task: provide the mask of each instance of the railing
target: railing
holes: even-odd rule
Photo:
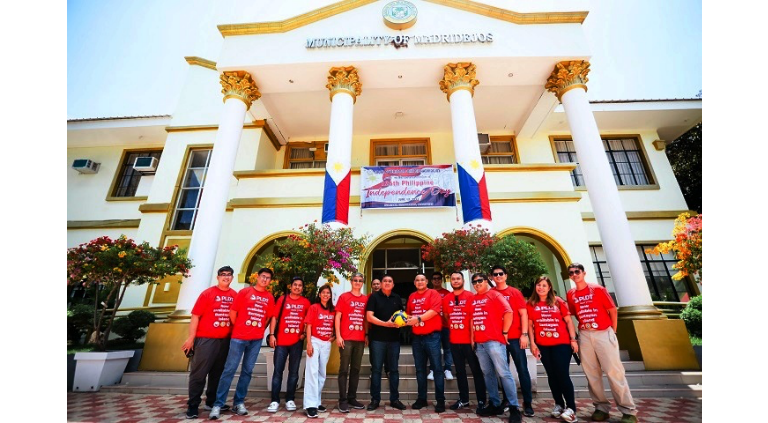
[[[653,305],[660,310],[665,315],[670,319],[680,319],[680,315],[683,310],[687,305],[687,303],[681,302],[658,301],[654,301]]]

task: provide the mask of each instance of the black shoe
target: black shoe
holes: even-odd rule
[[[365,409],[365,405],[361,403],[355,399],[349,399],[348,402],[349,406],[350,406],[355,409]]]
[[[372,400],[367,407],[367,410],[370,411],[376,410],[379,406],[380,405],[380,401],[378,400]]]
[[[404,410],[407,408],[401,401],[397,400],[389,403],[389,406],[399,410]]]
[[[476,414],[480,415],[481,411],[485,408],[486,404],[484,401],[479,401],[478,404],[476,411],[475,409],[475,414]]]
[[[485,417],[496,416],[504,414],[504,411],[502,407],[498,406],[488,405],[488,406],[482,409],[478,415]]]
[[[503,411],[502,410],[502,414],[508,412],[510,408],[510,405],[508,401],[503,401],[500,407]]]
[[[445,404],[445,402],[443,401],[437,401],[435,405],[435,412],[437,413],[441,413],[446,411]]]
[[[340,401],[338,407],[340,412],[343,413],[349,413],[349,406],[347,401]]]
[[[531,403],[525,403],[524,401],[523,410],[523,414],[528,417],[530,417],[534,416],[534,411],[532,407]]]
[[[510,409],[509,423],[522,423],[522,417],[518,407],[514,406],[511,406]]]
[[[412,404],[412,409],[420,409],[425,407],[429,404],[426,401],[426,400],[421,399],[417,399],[415,403]]]
[[[317,418],[318,416],[318,410],[319,409],[312,407],[305,410],[308,418]]]
[[[325,406],[321,405],[319,406],[318,407],[318,412],[327,412],[327,408]]]
[[[460,400],[458,400],[458,401],[450,406],[450,409],[453,410],[457,410],[463,408],[465,408],[469,406],[469,402],[465,403]]]
[[[186,412],[186,418],[189,419],[193,419],[198,417],[198,408],[196,407],[193,408],[189,406]]]

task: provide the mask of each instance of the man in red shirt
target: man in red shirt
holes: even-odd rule
[[[442,366],[437,366],[437,369],[443,371],[446,380],[453,380],[454,378],[450,368],[453,366],[453,360],[451,352],[450,340],[450,331],[446,320],[442,318],[442,312],[441,314],[441,318],[443,322],[441,333],[441,348],[442,346],[444,365]],[[441,298],[445,298],[446,294],[450,294],[451,292],[443,287],[444,277],[441,272],[433,272],[431,280],[433,289],[437,291],[441,296]],[[436,368],[435,364],[430,364],[430,372],[427,378],[430,380],[434,380],[434,372]]]
[[[234,289],[230,288],[234,271],[230,266],[224,266],[217,271],[217,285],[204,290],[198,298],[192,310],[189,331],[189,336],[182,346],[182,350],[189,356],[193,353],[190,364],[188,409],[185,417],[189,419],[197,418],[203,390],[206,385],[206,377],[208,382],[206,392],[206,407],[212,408],[216,399],[216,392],[228,353],[230,333],[232,328],[229,316],[229,311],[237,293]]]
[[[442,310],[442,300],[439,293],[433,289],[429,289],[426,275],[418,272],[414,281],[417,291],[409,296],[407,304],[407,312],[410,316],[407,321],[407,325],[412,327],[413,336],[412,349],[415,363],[418,392],[417,401],[412,405],[412,409],[420,409],[428,405],[427,400],[427,359],[436,366],[440,363],[440,357],[442,321],[440,314]],[[435,412],[440,413],[445,411],[444,376],[443,372],[434,372],[435,386]]]
[[[442,303],[444,323],[448,323],[451,352],[456,364],[456,375],[459,391],[459,400],[449,407],[453,410],[469,407],[469,389],[465,363],[469,364],[474,379],[478,405],[477,412],[483,409],[487,403],[484,377],[477,358],[471,344],[471,321],[473,312],[472,303],[474,296],[471,292],[464,289],[464,278],[462,272],[453,272],[450,277],[450,283],[454,291],[443,297]]]
[[[302,296],[303,290],[303,280],[297,276],[292,279],[289,293],[278,299],[272,315],[270,326],[274,332],[269,336],[270,346],[274,348],[274,371],[271,383],[271,402],[267,409],[268,412],[276,412],[279,408],[280,399],[279,395],[282,385],[283,374],[287,360],[289,370],[286,391],[286,411],[296,411],[295,396],[298,382],[300,363],[304,346],[303,342],[305,338],[304,321],[310,305],[309,300]]]
[[[508,354],[507,362],[510,355],[514,362],[523,396],[523,415],[530,417],[535,415],[532,406],[532,389],[531,378],[527,364],[526,350],[529,346],[528,323],[528,316],[525,298],[517,288],[507,285],[507,270],[499,265],[494,265],[491,272],[496,289],[507,300],[515,314],[514,322],[509,331],[506,349]],[[507,402],[505,394],[502,401]]]
[[[259,354],[265,331],[271,319],[275,305],[273,295],[265,289],[274,275],[271,269],[263,268],[257,272],[257,278],[255,286],[248,286],[239,292],[230,308],[229,313],[233,328],[229,351],[221,378],[218,385],[216,401],[209,415],[209,419],[213,420],[218,419],[226,401],[236,370],[242,359],[242,365],[233,401],[233,411],[239,415],[246,415],[247,411],[244,402],[252,376],[253,369]]]
[[[568,268],[570,278],[577,286],[567,291],[567,300],[571,314],[577,317],[579,330],[578,343],[583,370],[587,379],[591,398],[595,406],[595,410],[591,418],[592,421],[608,421],[611,405],[605,395],[602,375],[604,371],[608,379],[613,397],[619,409],[623,414],[620,423],[635,423],[637,411],[625,375],[625,370],[621,362],[616,332],[617,324],[617,309],[607,290],[600,285],[587,283],[585,279],[586,271],[581,263],[572,263]]]
[[[518,403],[516,385],[506,360],[507,355],[506,348],[508,332],[513,323],[513,313],[509,304],[498,291],[491,289],[490,280],[483,274],[477,273],[472,276],[472,283],[477,293],[473,300],[472,339],[484,377],[485,384],[489,395],[489,405],[478,414],[482,416],[500,415],[504,412],[498,392],[497,376],[501,379],[503,389],[510,401],[510,423],[522,423],[522,416],[518,408]]]
[[[339,410],[343,413],[348,413],[350,405],[356,409],[362,409],[366,407],[360,402],[356,398],[362,359],[367,340],[368,325],[365,315],[368,296],[361,293],[364,282],[364,275],[356,272],[351,279],[352,290],[341,295],[337,301],[335,322],[336,336],[336,342],[339,348],[340,358],[340,365],[338,378],[339,392]]]

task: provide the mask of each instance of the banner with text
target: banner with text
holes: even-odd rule
[[[456,206],[455,187],[455,177],[452,165],[398,166],[361,167],[361,209],[377,208],[438,207],[452,207]]]

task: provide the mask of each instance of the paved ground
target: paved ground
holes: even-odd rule
[[[71,393],[67,394],[67,422],[109,422],[114,423],[145,422],[160,423],[185,421],[186,396],[103,393]],[[238,416],[228,412],[223,412],[220,420],[232,421],[297,423],[301,422],[324,423],[497,423],[507,422],[507,417],[481,418],[469,410],[450,411],[439,414],[434,413],[433,405],[425,409],[400,411],[386,406],[372,412],[353,410],[347,414],[343,414],[334,409],[322,414],[316,419],[308,419],[301,409],[294,412],[284,411],[284,402],[279,413],[266,413],[268,399],[248,399],[245,404],[249,411],[247,416]],[[639,411],[639,422],[702,422],[702,399],[675,399],[663,398],[655,399],[636,399]],[[549,412],[555,403],[551,400],[533,400],[537,416],[523,419],[525,423],[540,422],[557,422],[562,420],[549,417]],[[590,400],[577,400],[579,422],[588,422],[593,409]],[[610,421],[619,422],[621,415],[614,407]],[[207,419],[208,412],[201,408],[200,421]],[[329,402],[325,406],[336,405]],[[297,405],[301,407],[300,400]]]

